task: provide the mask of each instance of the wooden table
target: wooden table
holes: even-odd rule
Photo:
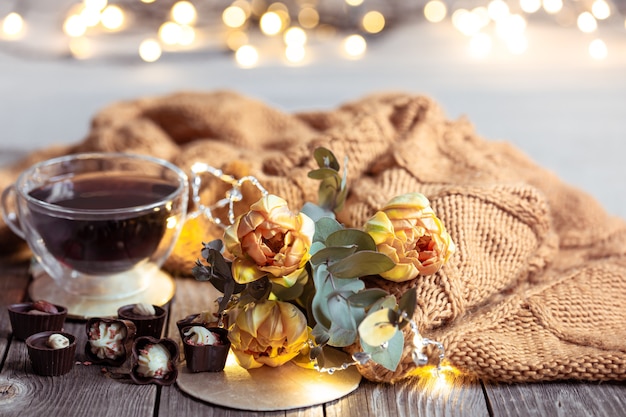
[[[254,412],[235,410],[212,405],[192,398],[184,393],[176,386],[134,385],[126,378],[114,378],[97,365],[75,365],[70,373],[59,377],[42,377],[33,373],[28,357],[25,343],[12,338],[7,305],[27,300],[28,274],[28,259],[0,259],[0,416],[66,417],[79,416],[151,417],[156,416],[281,416],[303,417],[340,416],[466,416],[471,417],[494,416],[626,416],[626,383],[589,383],[571,382],[519,385],[504,385],[467,381],[452,387],[444,394],[428,394],[412,380],[393,385],[379,384],[363,381],[356,391],[336,401],[308,408],[274,412]],[[190,278],[178,278],[175,298],[169,303],[169,322],[165,334],[178,339],[175,319],[197,311],[201,305],[202,286],[207,285]],[[82,351],[85,341],[84,322],[71,320],[66,323],[66,330],[78,337],[77,361],[87,360]]]

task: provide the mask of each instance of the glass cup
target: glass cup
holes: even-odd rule
[[[169,162],[151,157],[120,153],[87,153],[64,156],[38,163],[21,173],[16,182],[2,192],[2,214],[7,225],[27,242],[36,259],[51,278],[64,290],[77,296],[101,299],[121,299],[143,291],[150,283],[150,275],[159,270],[173,248],[182,228],[187,211],[188,193],[188,179],[183,171]]]

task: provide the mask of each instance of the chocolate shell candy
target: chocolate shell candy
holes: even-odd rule
[[[189,336],[183,337],[183,345],[187,369],[192,373],[203,372],[219,372],[224,370],[225,364],[227,359],[231,344],[228,338],[228,330],[223,328],[209,327],[203,326],[218,336],[220,344],[212,345],[198,345],[189,343]],[[183,333],[192,328],[192,326],[188,326],[183,329]]]
[[[108,365],[118,367],[124,364],[129,357],[136,333],[136,325],[130,320],[106,318],[99,318],[95,317],[88,320],[85,327],[87,335],[87,342],[85,345],[85,353],[89,360],[95,363]]]
[[[167,338],[159,339],[148,336],[143,336],[136,339],[132,347],[131,368],[130,376],[133,381],[138,384],[154,384],[166,386],[172,384],[176,381],[178,374],[178,370],[177,366],[179,355],[179,348],[177,343],[173,339]]]
[[[21,303],[9,305],[8,310],[14,338],[21,340],[25,340],[33,334],[45,331],[55,331],[60,332],[63,328],[64,323],[67,316],[67,307],[52,304],[45,302],[49,307],[55,307],[47,311],[40,310],[35,308],[36,303],[42,303],[42,301],[34,302]]]
[[[133,312],[135,305],[131,304],[119,308],[117,312],[119,318],[132,321],[136,327],[136,337],[149,336],[159,339],[162,333],[167,313],[165,309],[159,306],[153,305],[156,314],[152,316],[139,315]]]
[[[177,321],[176,324],[180,334],[181,339],[185,338],[184,337],[183,330],[189,326],[198,325],[206,327],[209,326],[213,328],[217,328],[219,320],[216,316],[211,322],[206,322],[202,320],[203,314],[199,313],[195,313]],[[228,327],[228,315],[224,315],[222,318],[222,324],[224,327]]]
[[[66,374],[71,370],[75,362],[76,342],[76,338],[71,334],[59,331],[45,331],[31,335],[26,340],[26,344],[34,373],[44,376],[58,376]],[[58,349],[51,348],[47,344],[48,338],[54,334],[59,334],[65,337],[70,341],[69,345]]]

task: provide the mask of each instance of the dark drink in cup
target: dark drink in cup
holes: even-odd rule
[[[81,272],[94,275],[104,275],[126,271],[151,256],[158,247],[165,232],[168,218],[171,214],[172,205],[168,197],[176,191],[176,185],[151,177],[129,176],[122,174],[104,173],[96,176],[90,175],[78,176],[47,184],[33,190],[28,194],[36,199],[56,206],[78,210],[71,216],[64,216],[62,211],[41,211],[33,204],[30,208],[33,212],[33,222],[51,255],[67,266]],[[104,217],[99,210],[108,211]],[[89,213],[80,213],[86,209]]]

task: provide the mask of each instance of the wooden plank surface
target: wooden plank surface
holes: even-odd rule
[[[0,416],[5,417],[55,416],[66,417],[90,415],[123,417],[128,416],[142,417],[196,415],[208,416],[243,417],[292,417],[443,416],[503,416],[507,417],[520,416],[624,416],[626,408],[626,383],[602,383],[566,382],[539,384],[483,384],[469,380],[460,380],[441,391],[428,390],[414,381],[407,381],[391,385],[363,381],[359,389],[345,397],[327,404],[289,411],[263,412],[242,411],[216,406],[193,398],[180,391],[176,386],[165,387],[134,385],[126,377],[103,371],[101,366],[77,364],[68,375],[57,377],[43,377],[33,374],[28,358],[25,343],[12,339],[6,306],[25,300],[28,282],[27,263],[23,261],[17,263],[0,260],[0,353],[2,357],[0,377]],[[170,313],[166,334],[179,341],[175,320],[199,311],[207,301],[205,285],[190,278],[177,279],[177,293],[170,305]],[[68,321],[65,329],[78,337],[78,362],[87,360],[82,352],[86,339],[83,321]]]
[[[578,416],[591,416],[622,417],[626,415],[626,383],[622,382],[588,383],[574,381],[570,382],[558,382],[538,384],[517,384],[513,385],[499,384],[485,384],[485,391],[494,416],[502,417],[517,416],[561,416],[565,417]]]

